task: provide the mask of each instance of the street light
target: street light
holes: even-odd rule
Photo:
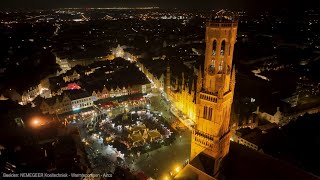
[[[36,128],[43,125],[44,124],[43,120],[38,118],[35,118],[31,120],[31,126],[35,128]]]
[[[36,120],[33,120],[33,124],[35,125],[39,125],[39,123],[40,123],[38,119],[34,119]]]

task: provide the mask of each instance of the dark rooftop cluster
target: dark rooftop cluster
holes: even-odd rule
[[[120,88],[133,86],[136,85],[142,85],[151,83],[148,80],[145,76],[135,65],[128,62],[123,59],[119,58],[109,62],[112,63],[108,65],[98,66],[102,68],[97,69],[94,73],[89,75],[90,76],[85,76],[79,80],[81,83],[83,88],[84,88],[88,90],[94,90],[101,89],[105,86],[108,90],[114,89],[114,90],[118,87]],[[110,73],[105,74],[108,71],[113,71]]]
[[[51,88],[54,90],[58,90],[63,87],[66,87],[70,82],[65,82],[62,77],[73,75],[74,72],[80,75],[80,79],[73,82],[77,83],[82,89],[88,90],[86,91],[90,92],[98,90],[102,90],[104,86],[109,90],[118,88],[128,87],[136,85],[142,85],[150,83],[143,73],[132,63],[121,58],[117,58],[111,61],[99,61],[92,64],[87,67],[82,66],[78,65],[74,67],[70,70],[65,73],[57,77],[53,77],[49,79]],[[93,73],[85,76],[85,72],[93,69],[95,69]]]

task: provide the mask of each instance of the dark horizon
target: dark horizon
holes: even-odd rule
[[[178,0],[173,1],[165,0],[141,0],[133,2],[126,0],[117,1],[113,0],[109,1],[105,0],[93,0],[89,1],[85,0],[64,0],[66,1],[58,0],[55,1],[51,0],[44,1],[38,0],[31,0],[27,1],[21,0],[13,0],[9,1],[0,1],[0,9],[45,9],[68,8],[102,8],[123,7],[127,7],[131,8],[138,7],[158,7],[162,9],[178,8],[185,9],[219,9],[223,8],[232,9],[243,9],[257,11],[264,9],[280,9],[301,10],[306,8],[315,7],[315,2],[311,0],[292,0],[294,1],[286,0],[279,1],[275,0],[265,1],[257,3],[255,0],[234,0],[218,1],[202,0],[201,3],[193,0],[186,0],[188,1]]]

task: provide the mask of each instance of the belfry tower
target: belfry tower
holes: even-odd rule
[[[205,168],[207,172],[204,172],[212,177],[215,177],[219,174],[220,164],[229,151],[230,141],[230,116],[233,99],[235,83],[235,67],[232,68],[234,45],[236,41],[237,29],[238,24],[234,14],[220,11],[206,22],[206,36],[205,34],[206,45],[204,69],[204,73],[200,68],[197,85],[196,110],[196,125],[192,132],[190,163],[193,167],[192,161],[199,158],[198,162],[204,162],[203,159],[212,163]]]

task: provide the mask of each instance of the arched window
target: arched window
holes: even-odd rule
[[[208,68],[208,73],[211,75],[213,75],[215,72],[214,60],[212,59],[210,64]]]
[[[223,40],[221,44],[221,50],[220,53],[221,51],[221,56],[224,56],[225,48],[225,40]]]
[[[215,56],[216,54],[217,41],[215,40],[213,41],[212,50],[212,56]]]

